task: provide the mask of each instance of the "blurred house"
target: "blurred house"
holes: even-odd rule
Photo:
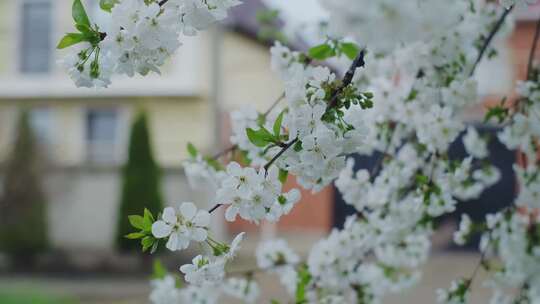
[[[125,160],[131,117],[141,108],[148,112],[154,151],[158,162],[163,169],[163,189],[167,202],[194,201],[206,207],[205,193],[192,193],[187,186],[180,162],[187,157],[186,146],[188,140],[207,152],[215,151],[225,135],[223,119],[227,110],[248,104],[263,111],[281,91],[279,81],[269,70],[269,50],[255,40],[238,32],[217,28],[193,38],[186,38],[179,52],[166,64],[162,75],[130,78],[118,77],[110,88],[101,90],[76,88],[57,62],[63,52],[54,48],[64,33],[72,31],[71,0],[19,0],[15,1],[0,1],[0,165],[10,153],[14,138],[17,113],[22,107],[30,109],[32,125],[50,161],[45,180],[49,194],[48,217],[51,243],[54,248],[73,250],[84,249],[107,251],[112,250],[120,192],[120,169]],[[106,20],[98,5],[99,0],[82,0],[92,20]]]

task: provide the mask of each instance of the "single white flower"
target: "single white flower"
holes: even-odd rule
[[[224,268],[226,262],[222,259],[210,259],[201,255],[197,255],[192,261],[192,264],[185,264],[180,267],[180,271],[185,274],[185,280],[190,283],[196,285],[200,286],[206,283],[218,283],[222,281],[225,275]]]
[[[168,238],[166,246],[169,250],[174,251],[186,249],[189,245],[190,241],[202,242],[206,240],[208,234],[207,231],[207,227],[210,221],[210,217],[208,212],[204,210],[197,210],[195,204],[188,202],[186,202],[181,204],[177,210],[171,207],[165,208],[161,220],[156,221],[152,226],[152,233],[157,239]]]

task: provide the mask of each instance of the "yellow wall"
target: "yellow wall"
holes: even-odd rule
[[[194,86],[196,97],[178,97],[132,98],[126,97],[104,98],[91,97],[79,98],[37,98],[29,100],[3,97],[0,91],[0,163],[4,160],[12,145],[17,110],[20,106],[49,108],[51,112],[53,134],[52,153],[54,160],[61,165],[84,165],[86,153],[84,139],[84,113],[88,107],[115,107],[121,109],[121,121],[124,125],[122,144],[126,145],[129,132],[129,125],[134,112],[141,107],[145,108],[149,114],[154,150],[158,160],[164,167],[177,166],[187,157],[186,148],[187,141],[191,142],[205,152],[212,153],[214,123],[208,96],[210,89],[212,72],[211,51],[211,35],[206,32],[200,34],[200,40],[189,42],[197,45],[192,48],[184,47],[180,49],[179,56],[163,71],[168,71],[174,67],[185,73],[178,77],[179,82],[195,82]],[[237,109],[247,104],[253,105],[263,112],[282,91],[281,83],[270,69],[270,58],[268,48],[253,40],[235,33],[225,32],[222,39],[223,43],[221,52],[222,72],[222,91],[219,97],[223,110]],[[17,1],[0,0],[0,80],[14,80],[17,58]],[[71,0],[55,0],[54,40],[72,27],[70,13]],[[54,64],[53,77],[66,74]],[[22,78],[26,75],[15,75]]]
[[[11,20],[9,12],[13,11],[14,1],[0,1],[0,73],[6,72],[8,65],[9,59],[11,54],[11,50],[10,45],[12,29]]]
[[[229,32],[225,33],[222,58],[224,75],[222,87],[223,87],[223,101],[228,109],[237,109],[246,104],[253,105],[258,111],[265,111],[282,92],[283,88],[282,83],[274,72],[271,71],[270,64],[270,53],[269,48],[252,39],[233,33]]]
[[[52,131],[51,154],[52,159],[56,164],[69,166],[85,164],[86,155],[84,137],[85,132],[84,117],[85,111],[90,108],[111,107],[119,109],[119,121],[121,133],[118,140],[121,148],[126,149],[132,117],[140,109],[146,109],[150,122],[150,127],[155,155],[159,163],[165,167],[178,167],[187,156],[186,147],[188,140],[203,149],[210,147],[212,137],[209,133],[212,129],[204,123],[210,121],[209,112],[205,103],[200,100],[194,99],[165,98],[139,99],[127,99],[99,100],[95,99],[81,100],[52,100],[38,101],[34,100],[0,101],[0,159],[4,159],[12,147],[13,136],[19,105],[29,108],[46,108],[50,111],[52,123],[51,127]]]

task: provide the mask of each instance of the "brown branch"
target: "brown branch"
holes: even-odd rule
[[[483,45],[477,58],[471,70],[469,75],[470,77],[474,75],[476,69],[479,64],[484,56],[488,48],[495,36],[498,32],[504,23],[507,17],[510,13],[513,10],[514,6],[509,7],[511,8],[506,9],[499,19],[496,23],[494,27],[489,34]]]
[[[225,149],[220,151],[213,156],[212,158],[217,160],[218,159],[223,156],[234,151],[238,148],[238,145],[233,145]]]
[[[263,115],[264,117],[268,116],[273,109],[285,98],[286,94],[284,91],[274,102],[265,112]]]
[[[211,214],[212,213],[222,206],[224,204],[217,204],[211,208],[208,212]]]
[[[280,157],[291,147],[297,142],[298,142],[298,138],[295,138],[295,139],[286,144],[271,160],[264,165],[264,169],[265,169],[267,173],[269,169],[272,164]]]
[[[360,52],[354,60],[350,67],[344,76],[342,83],[339,88],[335,91],[330,100],[327,106],[327,110],[336,106],[340,95],[343,90],[351,84],[357,69],[365,66],[365,60],[366,50],[364,49],[360,51]]]

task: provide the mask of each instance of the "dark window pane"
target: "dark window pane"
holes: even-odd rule
[[[112,163],[116,161],[117,124],[118,118],[116,110],[110,109],[96,109],[94,110],[89,110],[86,115],[86,132],[87,154],[88,161],[94,163]]]
[[[47,1],[27,1],[22,6],[22,17],[21,58],[20,67],[22,73],[45,73],[50,70],[51,48],[51,3]]]

